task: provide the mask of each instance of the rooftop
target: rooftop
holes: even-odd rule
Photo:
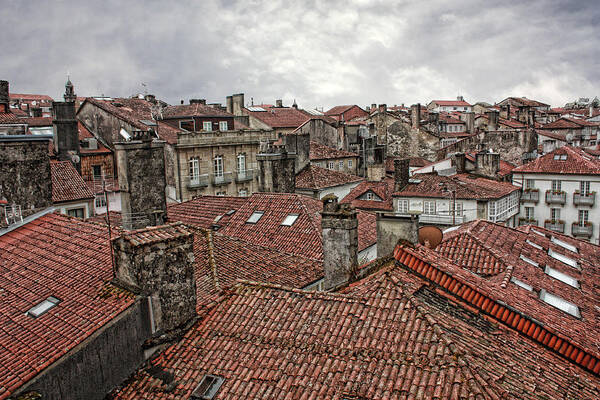
[[[394,179],[386,178],[382,181],[366,181],[362,182],[357,186],[345,197],[341,201],[341,203],[350,203],[354,208],[367,210],[393,211],[392,195],[394,184]],[[375,195],[372,200],[367,200],[365,197],[367,193],[372,193]]]
[[[50,165],[52,182],[52,201],[55,203],[93,199],[95,196],[81,176],[70,161],[51,161]]]
[[[570,174],[593,175],[600,174],[600,159],[591,156],[581,149],[569,146],[563,146],[513,170],[513,173],[529,173],[552,174]]]
[[[248,197],[214,196],[200,196],[194,199],[177,204],[169,204],[167,208],[168,221],[179,221],[196,226],[196,227],[209,229],[214,224],[222,225],[226,224],[229,219],[248,199]]]
[[[462,100],[433,100],[430,102],[436,104],[439,106],[466,106],[468,107],[472,105]]]
[[[193,103],[193,104],[169,106],[163,109],[162,114],[163,118],[167,119],[171,118],[192,117],[223,117],[234,118],[233,114],[228,113],[219,109],[205,104]]]
[[[265,108],[259,107],[250,107],[254,110],[262,109],[264,111],[251,111],[250,109],[246,109],[248,114],[273,128],[296,128],[304,123],[309,119],[314,116],[296,108],[292,107],[269,107]]]
[[[296,178],[296,188],[301,189],[323,189],[346,184],[362,181],[364,178],[338,171],[325,169],[318,166],[312,165],[309,164],[299,172]]]
[[[318,160],[335,159],[351,157],[358,157],[358,154],[356,153],[343,150],[339,150],[322,144],[315,141],[310,141],[310,160]]]
[[[539,129],[580,129],[588,126],[591,127],[599,127],[600,125],[598,122],[593,122],[582,119],[562,117],[555,121],[544,125]]]

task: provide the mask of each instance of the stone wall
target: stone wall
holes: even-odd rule
[[[321,119],[311,119],[299,128],[296,132],[302,134],[310,134],[310,141],[315,141],[329,147],[337,149],[347,148],[347,143],[344,143],[338,132],[337,128],[327,123]]]
[[[414,244],[418,243],[418,231],[419,219],[417,215],[413,215],[407,216],[382,213],[377,213],[377,258],[389,256],[393,251],[398,241],[402,239]]]
[[[52,206],[52,185],[50,167],[50,162],[48,154],[49,139],[33,137],[20,141],[12,141],[9,137],[4,138],[0,137],[0,199],[5,198],[9,204],[20,205],[22,209],[29,209],[47,207]]]
[[[127,132],[132,132],[137,129],[100,108],[86,101],[81,108],[77,111],[77,118],[92,132],[99,137],[110,146],[112,146],[114,142],[118,142],[123,140],[119,133],[121,128],[124,128]]]
[[[388,155],[393,156],[398,156],[406,158],[418,157],[422,157],[429,160],[434,160],[436,156],[436,152],[439,147],[439,138],[436,136],[422,129],[412,129],[409,124],[399,121],[388,127]]]
[[[284,148],[279,148],[265,147],[257,154],[258,170],[258,191],[263,192],[295,193],[295,156],[288,154]]]

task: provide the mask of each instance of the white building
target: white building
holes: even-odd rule
[[[456,100],[434,100],[430,102],[427,106],[428,112],[472,112],[472,105],[464,101],[463,96],[458,96]]]
[[[519,216],[519,225],[529,224],[546,227],[548,229],[573,236],[577,238],[589,240],[593,243],[599,243],[598,222],[600,218],[599,207],[595,206],[596,194],[600,189],[600,160],[586,153],[580,149],[569,146],[563,146],[531,162],[513,170],[513,184],[523,188],[521,199],[522,206]]]

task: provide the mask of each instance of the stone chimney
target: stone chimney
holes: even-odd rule
[[[468,133],[474,133],[475,123],[475,117],[474,112],[466,112],[462,114],[462,117],[466,124],[466,129]]]
[[[378,108],[378,112],[384,114],[382,113],[386,113],[387,109],[387,105],[385,104],[379,104]]]
[[[418,243],[419,216],[417,212],[409,215],[400,215],[392,213],[377,213],[377,256],[378,258],[390,255],[394,250],[399,240],[407,241],[413,245]]]
[[[324,274],[324,290],[330,290],[345,284],[355,277],[358,263],[357,259],[358,249],[358,225],[357,212],[348,204],[339,204],[338,199],[335,195],[329,194],[322,199],[323,203],[323,208],[321,221],[322,229],[323,258]]]
[[[371,112],[373,112],[377,110],[377,104],[373,103],[372,105],[371,103]]]
[[[295,155],[295,171],[299,173],[304,168],[310,163],[310,132],[297,132],[292,134],[283,135],[281,139],[284,143],[288,156]]]
[[[135,131],[131,141],[114,143],[117,166],[118,180],[121,193],[121,204],[124,229],[130,230],[164,223],[166,216],[166,202],[165,191],[166,185],[164,151],[164,141],[153,140],[154,132],[150,130],[146,132]]]
[[[282,99],[277,99],[276,102],[276,107],[281,108],[283,107]]]
[[[458,97],[457,95],[457,101],[464,101],[464,97],[459,95]]]
[[[411,106],[411,127],[414,129],[419,129],[420,127],[421,113],[421,106],[419,103]]]
[[[189,102],[189,104],[197,104],[206,105],[206,100],[204,99],[190,99]]]
[[[184,326],[196,316],[196,282],[194,268],[195,264],[193,249],[194,235],[186,229],[181,222],[172,224],[132,231],[123,232],[121,236],[112,239],[115,264],[115,283],[135,293],[150,297],[155,330],[167,332]]]
[[[5,80],[0,80],[0,112],[3,113],[9,112],[9,82]]]
[[[494,131],[498,130],[499,122],[499,112],[495,110],[491,111],[487,111],[486,114],[488,118],[488,131]]]
[[[244,95],[245,94],[241,93],[240,94],[236,94],[232,95],[232,110],[234,115],[239,116],[243,115],[244,101]]]
[[[260,145],[259,153],[256,156],[258,164],[258,172],[259,176],[258,189],[261,192],[268,192],[291,193],[295,193],[295,155],[288,154],[285,146],[275,146],[263,141]]]
[[[458,174],[466,173],[466,157],[465,153],[455,153],[453,157],[454,157],[456,172]]]
[[[402,190],[408,184],[409,180],[409,171],[410,159],[394,159],[394,192],[398,192]]]
[[[152,104],[156,104],[156,99],[155,95],[150,94],[146,94],[144,97],[146,101],[152,103]]]
[[[231,96],[227,96],[226,99],[226,111],[231,114],[233,114],[233,97]]]
[[[62,161],[71,161],[77,170],[81,173],[80,148],[78,126],[75,114],[75,103],[71,101],[67,102],[52,102],[52,108],[53,122],[54,148],[58,159]]]
[[[493,179],[497,179],[497,175],[500,169],[500,156],[498,153],[494,153],[486,151],[476,153],[475,166],[475,174],[488,178]]]

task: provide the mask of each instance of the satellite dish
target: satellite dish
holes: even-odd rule
[[[442,231],[437,227],[433,226],[424,226],[418,229],[418,240],[420,244],[425,245],[427,241],[429,249],[435,249],[440,243],[442,241],[443,235]]]

